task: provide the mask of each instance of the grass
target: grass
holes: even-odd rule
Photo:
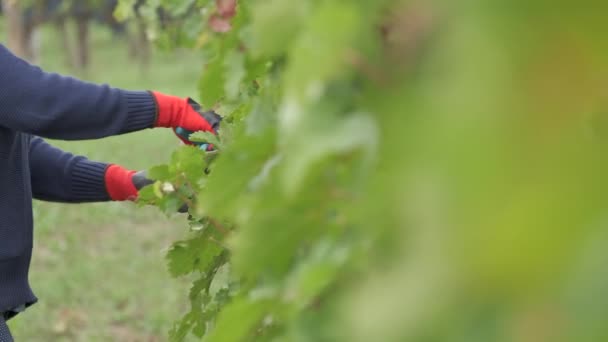
[[[70,205],[36,202],[35,207],[35,247],[30,275],[31,285],[41,301],[10,322],[16,341],[164,341],[173,321],[185,311],[189,281],[176,281],[168,276],[164,260],[164,252],[172,242],[185,235],[185,218],[179,216],[169,219],[160,214],[153,208],[137,208],[131,203],[109,203]],[[199,59],[193,54],[155,54],[147,71],[143,70],[128,57],[126,43],[113,40],[109,33],[100,28],[94,28],[92,66],[87,73],[78,77],[91,81],[129,89],[153,89],[182,96],[196,96],[196,78],[200,70]],[[68,151],[84,155],[94,160],[121,164],[132,169],[143,169],[166,160],[177,145],[177,140],[170,131],[157,129],[94,141],[52,143]],[[65,58],[56,32],[50,28],[43,31],[41,65],[46,71],[73,74],[63,63]],[[0,30],[0,41],[6,41],[4,32]]]

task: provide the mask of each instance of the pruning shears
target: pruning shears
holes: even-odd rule
[[[211,126],[215,134],[217,134],[220,128],[220,124],[222,120],[221,116],[212,110],[208,111],[203,111],[201,106],[195,101],[189,98],[187,103],[208,122]],[[213,145],[208,143],[202,142],[195,142],[191,141],[189,137],[193,132],[185,129],[181,127],[175,128],[175,133],[185,142],[196,146],[200,149],[204,151],[213,151]]]

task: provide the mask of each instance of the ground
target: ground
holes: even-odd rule
[[[171,324],[186,308],[188,280],[177,281],[170,278],[166,270],[164,254],[170,243],[182,237],[186,232],[185,217],[178,215],[169,219],[152,208],[138,208],[130,203],[109,203],[78,205],[35,203],[35,242],[33,262],[30,274],[31,284],[41,301],[10,322],[16,341],[164,341]],[[93,66],[86,74],[77,76],[92,81],[129,89],[153,89],[183,96],[196,95],[196,79],[191,75],[198,75],[200,66],[196,56],[183,53],[155,55],[147,71],[143,71],[128,55],[125,44],[112,38],[109,33],[98,27],[94,31]],[[121,164],[132,169],[141,169],[165,161],[177,144],[177,140],[169,130],[159,129],[94,141],[80,142],[52,142],[57,146],[74,153],[86,155],[90,159]],[[64,59],[56,32],[49,28],[44,31],[41,66],[48,71],[73,74],[63,63]],[[5,42],[4,32],[0,30],[0,42]]]

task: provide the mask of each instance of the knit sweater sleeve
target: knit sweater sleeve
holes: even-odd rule
[[[154,99],[150,93],[142,91],[127,91],[114,88],[107,85],[97,85],[52,73],[48,73],[18,58],[0,44],[0,126],[14,130],[44,137],[68,140],[93,139],[126,133],[153,127],[157,110]]]
[[[40,200],[56,202],[74,203],[110,201],[104,178],[108,164],[91,161],[84,157],[71,154],[50,145],[38,137],[33,137],[30,143],[30,171],[33,197]]]

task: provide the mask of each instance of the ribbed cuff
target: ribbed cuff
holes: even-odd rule
[[[154,127],[156,119],[157,107],[153,95],[145,91],[124,91],[124,96],[127,102],[128,118],[126,124],[121,133],[126,133]]]
[[[94,162],[86,160],[79,160],[73,167],[71,181],[71,196],[73,201],[78,202],[88,202],[109,201],[110,199],[109,195],[106,189],[105,180],[105,174],[109,165],[104,163]]]

